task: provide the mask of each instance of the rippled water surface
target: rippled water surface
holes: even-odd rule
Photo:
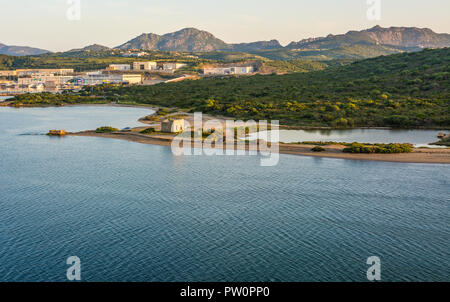
[[[21,135],[44,133],[52,127],[75,131],[107,125],[118,127],[134,126],[138,117],[150,114],[147,109],[96,107],[72,107],[68,108],[20,109],[0,108],[0,281],[65,281],[67,257],[75,255],[81,258],[83,281],[364,281],[366,277],[366,259],[370,256],[380,256],[382,263],[382,277],[384,281],[450,281],[450,167],[443,165],[389,163],[317,158],[283,155],[277,167],[259,167],[259,157],[209,157],[203,156],[173,157],[170,148],[109,139],[81,137],[50,138],[44,135]]]

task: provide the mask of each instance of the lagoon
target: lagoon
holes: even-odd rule
[[[312,142],[335,142],[350,143],[354,142],[367,143],[410,143],[418,147],[424,147],[422,146],[433,147],[428,144],[438,141],[437,134],[440,132],[448,133],[448,130],[423,130],[415,129],[413,130],[399,129],[333,129],[331,130],[280,130],[279,132],[280,142],[288,143],[303,142],[309,141]],[[258,136],[255,134],[249,136],[250,139],[254,139]],[[266,134],[263,132],[261,134],[263,138]]]
[[[366,281],[367,258],[376,255],[382,259],[382,281],[450,281],[450,169],[448,165],[373,162],[281,155],[278,167],[259,167],[259,156],[197,156],[175,157],[168,147],[139,144],[121,140],[87,137],[52,138],[42,135],[52,128],[78,131],[109,125],[116,127],[138,126],[137,118],[150,114],[146,108],[90,107],[64,107],[60,108],[0,108],[0,246],[0,281],[66,281],[67,257],[76,255],[81,259],[83,281]]]

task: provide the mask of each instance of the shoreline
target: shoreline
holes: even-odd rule
[[[72,104],[56,105],[52,104],[46,105],[39,105],[15,106],[11,106],[8,102],[8,100],[6,100],[0,103],[0,107],[5,107],[18,109],[35,108],[53,108],[76,107],[119,107],[138,108],[143,109],[141,108],[146,108],[152,110],[156,110],[161,107],[158,106],[142,104],[131,104],[109,103],[82,103]]]
[[[386,162],[413,163],[450,164],[450,148],[438,148],[434,149],[428,148],[414,148],[412,153],[374,154],[363,154],[343,153],[342,151],[345,147],[341,145],[327,145],[324,152],[313,152],[311,149],[315,146],[310,144],[299,144],[279,143],[279,153],[283,154],[324,158],[332,158],[352,160],[377,161]],[[145,117],[137,119],[143,126],[133,128],[131,132],[96,133],[95,131],[90,130],[66,134],[72,136],[83,136],[119,139],[138,143],[165,146],[170,146],[175,135],[165,134],[142,134],[137,132],[147,128],[148,126],[158,124],[158,122],[147,121],[143,120]],[[80,106],[85,107],[101,106],[108,107],[120,107],[145,108],[156,112],[160,108],[166,108],[150,105],[107,103],[91,104],[69,104],[62,106],[56,106],[52,105],[44,106],[29,106],[16,108],[35,108],[58,107],[76,107]],[[339,130],[335,128],[314,127],[294,127],[300,130]],[[217,119],[224,121],[231,118],[219,116],[213,116],[205,113],[202,118],[209,119]],[[360,127],[356,128],[349,128],[345,130],[358,129],[393,129],[382,127]],[[294,130],[292,126],[280,125],[280,130],[290,129]],[[190,117],[194,114],[180,111],[174,114],[184,113]],[[403,129],[406,130],[429,130],[431,129],[420,128],[418,129]]]
[[[331,158],[353,160],[376,161],[387,162],[410,163],[443,164],[450,164],[450,149],[424,149],[416,148],[410,153],[380,154],[364,154],[342,153],[344,146],[334,145],[324,146],[325,152],[312,152],[313,145],[295,144],[285,144],[279,143],[279,153],[291,155],[316,157],[321,158]],[[162,134],[141,134],[137,132],[126,132],[98,133],[91,130],[74,133],[68,133],[69,136],[96,137],[118,139],[124,140],[132,142],[170,147],[173,139],[176,135]],[[237,150],[236,146],[233,150]]]
[[[161,108],[172,110],[177,110],[177,113],[182,113],[190,116],[194,114],[188,112],[184,112],[182,109],[171,107],[167,107],[150,104],[131,104],[109,103],[89,103],[67,104],[63,104],[62,106],[56,105],[35,105],[15,107],[10,105],[7,100],[0,102],[0,107],[17,108],[17,109],[26,108],[48,108],[71,107],[94,107],[98,106],[105,107],[120,107],[137,108],[141,109],[144,108],[155,111]],[[404,128],[397,128],[377,126],[372,127],[368,126],[364,126],[347,128],[336,128],[324,126],[307,126],[285,125],[279,125],[279,130],[354,130],[358,129],[399,130],[450,130],[450,127],[441,126],[441,127],[434,126],[430,127]],[[203,114],[203,117],[208,119],[229,120],[233,120],[233,118],[225,116],[207,114]],[[142,123],[143,117],[138,120]],[[143,123],[147,125],[151,123]]]

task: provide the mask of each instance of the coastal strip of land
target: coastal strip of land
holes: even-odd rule
[[[323,146],[324,152],[316,152],[312,151],[313,146],[309,144],[287,144],[279,143],[279,154],[285,154],[329,158],[376,161],[390,162],[411,163],[449,164],[450,164],[450,149],[414,148],[411,153],[375,154],[362,154],[344,153],[343,150],[345,147],[341,145],[333,145]],[[135,128],[129,132],[98,133],[95,131],[85,131],[74,133],[68,133],[68,135],[75,136],[95,137],[119,139],[145,144],[165,146],[171,146],[173,140],[176,135],[159,133],[151,134],[141,134],[139,131],[146,128]],[[236,150],[240,146],[235,146]]]

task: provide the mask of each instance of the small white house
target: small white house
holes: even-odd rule
[[[161,124],[161,132],[170,133],[176,133],[183,132],[185,129],[185,124],[184,119],[175,119],[171,120],[170,119],[163,121]]]

